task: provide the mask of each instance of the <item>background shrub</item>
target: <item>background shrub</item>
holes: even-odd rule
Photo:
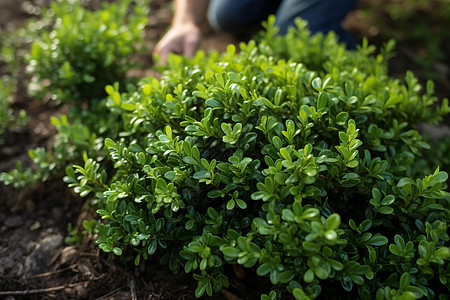
[[[404,44],[404,47],[398,51],[409,58],[418,67],[424,71],[426,77],[441,81],[443,85],[448,85],[448,71],[439,69],[441,64],[448,64],[450,57],[448,49],[450,38],[450,34],[445,24],[449,24],[450,20],[450,7],[446,0],[422,0],[372,1],[362,0],[359,4],[360,11],[363,12],[363,20],[367,21],[374,26],[375,32],[382,39],[394,38],[400,44]]]
[[[105,85],[119,82],[123,85],[134,81],[126,76],[126,72],[136,65],[132,60],[132,56],[142,50],[144,30],[148,17],[148,0],[136,1],[129,0],[118,3],[103,3],[101,9],[92,11],[87,9],[78,1],[61,0],[52,2],[50,9],[44,10],[42,19],[28,22],[26,29],[19,30],[16,40],[9,37],[9,44],[20,43],[23,47],[29,39],[34,39],[28,59],[28,70],[32,76],[32,81],[29,85],[30,90],[42,97],[42,92],[50,92],[54,100],[65,101],[76,100],[70,108],[68,114],[52,118],[51,123],[55,126],[57,133],[49,149],[38,147],[27,151],[33,163],[32,167],[23,167],[21,161],[17,162],[15,169],[0,174],[0,182],[20,188],[63,175],[65,166],[83,162],[83,156],[95,157],[99,161],[106,154],[102,148],[105,136],[115,138],[119,132],[117,115],[111,114],[106,105]],[[9,46],[2,49],[2,56],[8,64],[14,63],[14,58],[23,58],[23,51],[14,52],[14,47]],[[88,105],[81,105],[81,100],[88,101]],[[0,113],[10,115],[6,109]],[[6,118],[0,122],[6,124]],[[1,101],[8,101],[5,96]]]
[[[193,59],[171,56],[161,79],[145,78],[134,93],[119,93],[117,86],[107,86],[108,106],[112,113],[121,115],[122,123],[118,136],[104,140],[109,153],[109,165],[86,157],[85,164],[67,168],[66,182],[83,196],[93,195],[103,221],[98,224],[99,248],[117,255],[133,255],[135,264],[155,254],[176,273],[180,269],[192,273],[198,284],[195,296],[211,295],[229,284],[225,264],[240,264],[269,279],[273,285],[272,291],[261,299],[281,298],[289,292],[297,299],[329,298],[368,299],[407,299],[444,297],[449,287],[448,242],[449,196],[445,189],[448,176],[438,168],[439,156],[424,168],[417,163],[429,145],[415,128],[422,122],[439,122],[449,111],[447,98],[437,107],[432,82],[428,82],[424,91],[410,71],[403,80],[389,78],[386,64],[394,45],[390,41],[378,55],[374,55],[376,49],[365,42],[355,51],[347,51],[332,34],[310,36],[302,21],[284,37],[278,36],[270,18],[258,43],[254,41],[241,45],[238,54],[231,45],[223,55],[198,53]],[[423,173],[431,168],[432,174]]]
[[[113,3],[104,2],[101,9],[92,11],[85,9],[79,1],[60,0],[52,3],[50,8],[44,14],[44,18],[50,18],[53,24],[49,30],[44,30],[39,38],[32,43],[29,59],[28,71],[33,75],[31,92],[48,91],[52,94],[53,99],[64,100],[91,100],[104,98],[104,92],[103,87],[116,81],[124,84],[126,72],[134,66],[132,56],[138,52],[139,47],[143,47],[144,28],[147,23],[148,15],[148,1],[144,0],[132,6],[137,1],[129,0]],[[128,11],[132,8],[132,12]]]

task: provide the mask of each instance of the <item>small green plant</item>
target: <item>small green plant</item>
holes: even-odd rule
[[[41,146],[28,151],[28,155],[32,161],[34,166],[30,168],[23,168],[21,160],[17,162],[16,168],[7,173],[5,172],[0,174],[0,180],[7,185],[12,185],[16,188],[22,188],[26,186],[33,186],[38,182],[44,182],[58,176],[62,176],[66,165],[69,164],[83,161],[83,156],[87,157],[87,155],[93,156],[98,158],[104,155],[101,151],[103,139],[96,136],[96,134],[91,132],[87,126],[83,125],[80,121],[70,124],[66,115],[59,117],[53,117],[50,122],[56,127],[57,131],[52,147],[49,152]]]
[[[379,55],[374,56],[375,48],[365,41],[356,51],[349,51],[339,44],[333,34],[309,36],[305,22],[297,21],[297,29],[291,29],[286,36],[278,36],[271,17],[258,43],[253,40],[240,46],[239,53],[231,44],[223,55],[198,53],[194,58],[170,57],[161,79],[145,78],[134,93],[120,93],[117,86],[107,86],[107,105],[111,111],[122,116],[120,132],[114,137],[104,139],[109,157],[103,161],[86,156],[84,163],[67,168],[64,180],[82,196],[91,196],[97,204],[97,212],[103,221],[98,223],[98,244],[103,251],[121,255],[133,255],[135,265],[155,254],[175,272],[183,269],[199,281],[195,296],[210,295],[229,285],[225,264],[240,264],[260,276],[269,278],[273,286],[261,299],[281,299],[290,293],[296,299],[332,298],[355,299],[434,299],[446,293],[450,286],[448,261],[450,257],[448,229],[450,198],[445,190],[448,174],[436,168],[428,175],[419,163],[422,152],[430,146],[415,128],[422,122],[438,122],[450,112],[447,98],[436,108],[432,82],[428,82],[425,92],[412,73],[408,72],[403,80],[390,78],[387,74],[387,62],[394,45],[390,41]]]
[[[10,87],[9,89],[3,79],[0,79],[0,135],[5,131],[13,119],[12,111],[10,107]]]
[[[144,46],[143,40],[144,30],[148,16],[147,1],[143,0],[133,6],[133,12],[128,12],[134,0],[121,1],[117,3],[104,2],[102,9],[91,11],[84,8],[78,1],[66,0],[59,0],[52,3],[50,8],[44,12],[44,18],[50,18],[52,25],[48,30],[43,30],[40,38],[33,42],[28,60],[28,70],[32,77],[32,83],[29,90],[35,95],[42,91],[52,93],[52,98],[60,101],[75,100],[98,100],[105,97],[103,87],[116,81],[124,84],[126,72],[135,65],[132,60],[133,55],[137,53],[139,48]]]
[[[93,219],[89,221],[85,219],[82,223],[82,227],[83,227],[81,231],[70,223],[68,223],[67,228],[68,233],[64,240],[66,244],[71,244],[75,245],[78,247],[82,246],[83,241],[86,241],[87,236],[95,234],[97,221]]]
[[[12,84],[9,76],[4,76],[0,78],[0,144],[1,146],[4,142],[1,137],[4,132],[9,129],[12,129],[20,125],[23,125],[26,121],[26,112],[22,110],[15,116],[11,108],[11,104]]]

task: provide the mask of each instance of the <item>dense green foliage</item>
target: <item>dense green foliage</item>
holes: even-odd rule
[[[44,13],[44,17],[52,20],[52,27],[48,30],[43,30],[40,37],[32,44],[29,62],[28,70],[33,76],[33,83],[30,87],[33,94],[42,90],[51,92],[53,98],[58,100],[101,99],[105,96],[103,87],[116,81],[124,84],[126,72],[134,65],[131,59],[133,54],[137,53],[138,46],[143,46],[144,28],[147,22],[148,14],[147,5],[133,5],[133,11],[129,13],[130,5],[134,0],[120,1],[120,4],[104,2],[102,9],[91,11],[84,8],[79,1],[60,0],[51,4],[50,8]],[[149,1],[143,0],[143,4]]]
[[[192,273],[198,284],[195,296],[211,295],[229,284],[225,264],[239,264],[269,278],[274,289],[261,299],[283,298],[289,292],[297,299],[312,299],[319,296],[326,299],[407,299],[444,297],[450,286],[448,235],[450,198],[445,189],[448,176],[435,165],[423,166],[422,154],[429,146],[415,127],[422,122],[439,122],[449,111],[447,98],[436,108],[432,82],[428,82],[424,92],[411,72],[407,72],[404,81],[388,77],[386,64],[394,45],[389,42],[379,55],[373,55],[376,49],[365,42],[355,51],[347,51],[331,34],[310,36],[302,21],[285,36],[277,36],[271,18],[259,42],[241,43],[239,53],[231,45],[223,55],[198,53],[193,59],[172,56],[160,79],[144,78],[135,92],[120,93],[117,86],[106,86],[110,114],[121,118],[120,130],[104,141],[110,155],[103,161],[86,156],[84,164],[67,168],[66,182],[82,196],[92,196],[103,222],[98,223],[98,245],[104,251],[126,256],[133,255],[135,265],[155,254],[176,273],[179,269]]]
[[[143,43],[143,28],[148,17],[148,1],[123,1],[119,3],[104,3],[101,9],[93,11],[86,9],[77,1],[62,0],[53,2],[50,9],[44,10],[42,18],[30,21],[26,27],[8,35],[1,53],[1,58],[11,66],[7,71],[14,75],[14,68],[24,55],[21,49],[14,49],[19,45],[23,47],[30,38],[35,40],[32,46],[28,69],[32,74],[33,81],[29,86],[32,91],[50,91],[57,100],[89,100],[88,110],[83,110],[79,104],[70,107],[69,116],[52,117],[51,122],[56,128],[57,132],[50,151],[40,147],[29,150],[28,154],[35,165],[31,168],[24,168],[19,160],[15,168],[7,173],[0,173],[0,181],[18,188],[36,184],[58,176],[63,177],[65,166],[83,161],[83,155],[99,159],[106,154],[101,150],[105,137],[115,137],[118,133],[117,116],[109,114],[106,104],[104,86],[114,82],[129,83],[130,79],[125,77],[127,71],[134,66],[130,55],[138,53],[139,43]],[[1,113],[10,115],[5,108]],[[6,102],[6,97],[0,100]],[[4,122],[6,127],[6,117]]]

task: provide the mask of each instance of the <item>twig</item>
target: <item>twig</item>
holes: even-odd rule
[[[64,249],[65,249],[64,247],[60,247],[58,250],[53,256],[47,265],[47,268],[49,268],[58,258],[61,254]]]
[[[136,291],[136,286],[135,282],[133,278],[130,278],[129,284],[130,288],[131,298],[133,300],[137,300]]]
[[[32,276],[31,279],[35,279],[43,277],[51,276],[57,274],[71,269],[76,266],[77,266],[77,264],[73,264],[69,266],[64,268],[53,271],[43,273]]]
[[[13,296],[28,295],[45,293],[57,291],[62,290],[67,288],[71,288],[82,285],[89,284],[90,281],[84,281],[84,282],[69,284],[54,287],[39,289],[26,290],[18,291],[0,291],[0,296]]]
[[[219,292],[228,300],[241,300],[243,299],[233,294],[227,290],[225,289],[223,289]]]
[[[0,255],[3,254],[3,253],[8,251],[9,249],[10,248],[5,248],[1,250],[0,251]]]
[[[109,297],[115,294],[121,290],[121,288],[118,288],[98,298],[96,298],[96,300],[109,299],[111,298]]]
[[[88,281],[85,281],[77,283],[73,283],[54,287],[39,289],[28,290],[16,291],[0,291],[0,296],[14,296],[37,294],[45,293],[62,290],[67,288],[71,288],[82,285],[87,285],[94,281],[100,280],[106,276],[106,274],[103,274],[99,276]]]

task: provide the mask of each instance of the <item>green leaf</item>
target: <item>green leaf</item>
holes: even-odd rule
[[[378,203],[381,199],[381,193],[378,188],[373,188],[372,191],[372,197],[376,200],[378,200]]]
[[[327,240],[332,241],[336,240],[338,237],[336,231],[332,230],[328,230],[324,232],[324,236]]]
[[[411,278],[410,274],[405,272],[406,273],[403,273],[400,279],[399,288],[400,290],[404,291],[409,286]]]
[[[217,100],[213,99],[209,99],[205,101],[205,103],[206,105],[211,107],[214,108],[221,108],[222,106],[222,104]]]
[[[105,87],[105,91],[108,95],[112,95],[114,92],[114,87],[110,85],[106,85]]]
[[[225,82],[223,77],[222,74],[218,73],[216,73],[215,76],[216,79],[219,84],[223,87],[225,87]]]
[[[227,123],[222,123],[221,126],[222,131],[227,135],[231,133],[232,133],[233,130],[232,129],[231,125]]]
[[[113,250],[114,254],[118,256],[122,255],[122,249],[121,249],[117,247],[116,246]]]
[[[98,215],[99,214],[104,220],[104,218],[108,218],[110,215],[108,211],[101,209],[100,209],[96,211]]]
[[[153,239],[153,240],[149,245],[147,249],[147,253],[150,255],[156,254],[155,253],[157,249],[157,239]]]
[[[387,196],[382,200],[381,205],[388,205],[392,204],[395,200],[395,197],[393,195],[389,195]]]
[[[386,206],[385,206],[378,208],[377,211],[378,212],[382,214],[387,214],[385,215],[391,214],[395,211],[394,210],[392,207]]]
[[[315,275],[320,279],[324,280],[324,279],[328,278],[328,272],[326,272],[326,270],[321,267],[315,267],[314,270]]]
[[[203,281],[199,281],[198,285],[195,291],[195,297],[199,298],[205,293],[206,289],[206,283]]]
[[[322,80],[318,77],[316,78],[312,81],[312,84],[313,88],[317,90],[317,91],[321,91],[322,84]]]
[[[273,108],[274,106],[272,102],[266,98],[262,97],[257,99],[253,102],[253,105],[257,107],[262,106],[266,106],[270,108]]]
[[[165,178],[172,181],[173,180],[176,178],[176,174],[175,171],[169,171],[164,174]]]
[[[203,179],[205,179],[210,178],[211,174],[210,172],[206,171],[199,171],[195,173],[194,172],[193,178],[198,180]]]
[[[247,207],[247,206],[246,202],[240,199],[236,199],[235,201],[239,208],[244,209],[248,208]]]
[[[305,292],[300,288],[295,288],[292,293],[296,300],[311,300],[311,298],[305,294]]]
[[[141,255],[139,254],[138,254],[135,259],[134,262],[135,266],[138,266],[140,262]]]
[[[415,185],[415,181],[410,178],[403,178],[398,182],[397,186],[400,187],[402,187],[406,185],[413,185],[413,186]]]
[[[308,283],[311,283],[314,279],[314,271],[312,269],[308,269],[305,273],[303,277],[304,281]]]
[[[234,199],[230,199],[232,200],[229,200],[226,206],[226,207],[228,210],[232,210],[235,206],[235,202]]]
[[[264,276],[268,274],[272,269],[272,267],[271,263],[265,263],[261,265],[257,268],[257,269],[256,273],[260,276]]]
[[[364,284],[364,280],[363,277],[359,276],[361,275],[355,275],[353,274],[350,276],[353,282],[359,285],[363,285]]]
[[[327,220],[326,225],[327,229],[332,230],[333,230],[339,227],[341,220],[340,215],[335,213],[331,215],[330,215]]]
[[[189,164],[196,165],[198,164],[196,160],[190,156],[185,156],[183,159],[183,161]]]
[[[199,267],[201,271],[202,269],[202,271],[206,269],[207,267],[207,260],[206,258],[202,258],[201,262],[200,260],[200,264]]]
[[[105,141],[105,146],[109,148],[114,148],[116,147],[116,143],[111,139],[110,138],[106,138]]]
[[[337,125],[342,125],[346,124],[349,117],[349,114],[346,112],[340,112],[336,117],[335,121]]]
[[[294,271],[290,270],[289,271],[285,271],[280,273],[279,283],[289,283],[295,277],[294,275]]]
[[[429,185],[432,186],[436,184],[437,183],[441,183],[446,182],[448,178],[448,174],[445,172],[441,171],[436,174],[433,174],[431,177],[431,181],[430,179]]]
[[[402,96],[398,95],[396,95],[391,97],[387,100],[389,101],[386,101],[385,106],[386,107],[394,106],[402,101]]]
[[[317,100],[317,109],[319,110],[327,107],[328,99],[328,95],[326,93],[322,92],[321,92]]]
[[[382,246],[388,243],[388,239],[385,237],[377,233],[376,235],[375,235],[369,240],[365,243],[374,246]]]
[[[281,149],[282,147],[282,143],[281,139],[277,136],[275,136],[272,138],[272,142],[274,146],[278,149]]]
[[[135,109],[135,105],[131,103],[126,102],[122,102],[124,103],[121,103],[120,107],[125,110],[130,111],[134,111]]]
[[[349,162],[346,164],[349,168],[354,168],[358,166],[359,162],[357,160],[353,160]]]
[[[288,209],[283,209],[282,212],[282,216],[284,220],[292,222],[293,220],[294,222],[294,216],[295,218],[294,212],[293,214],[292,210]]]
[[[269,276],[271,283],[275,285],[279,283],[280,279],[280,272],[276,269],[272,269],[271,273],[270,271],[270,276]]]
[[[233,247],[225,247],[222,251],[225,256],[232,258],[237,258],[241,252],[242,251],[238,249]]]

